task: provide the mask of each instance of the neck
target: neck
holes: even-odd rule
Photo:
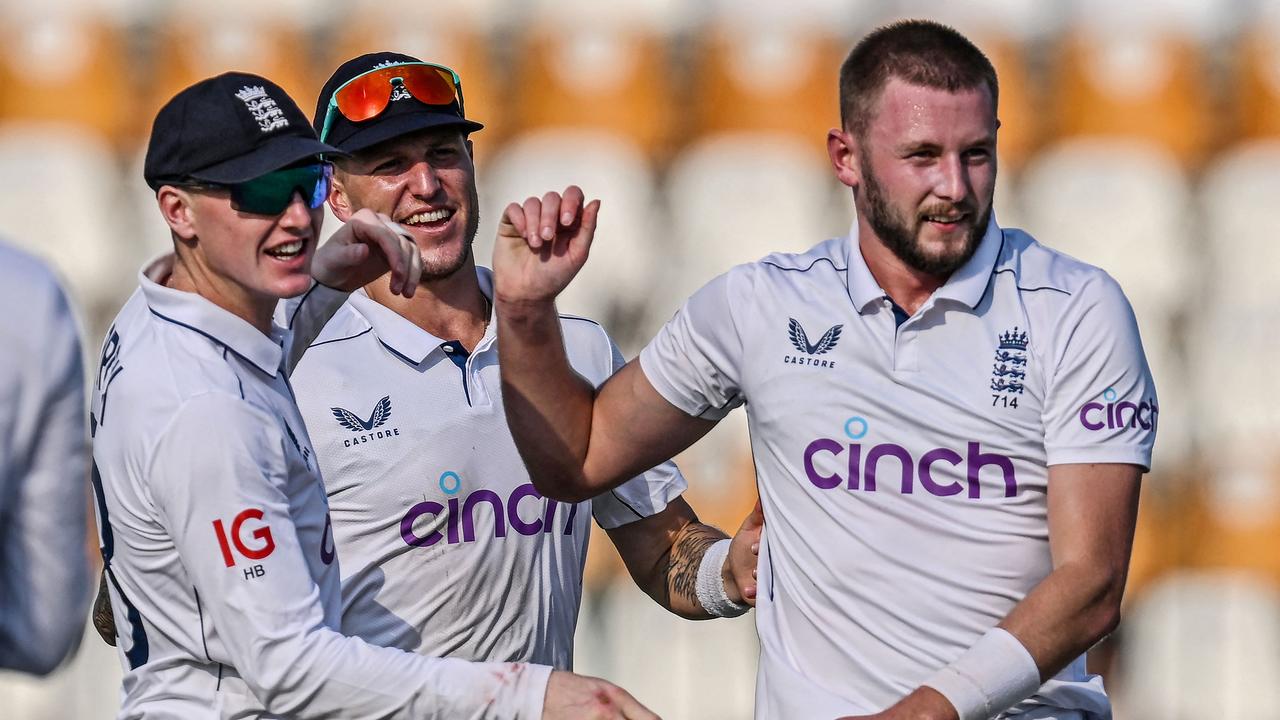
[[[219,307],[244,320],[266,335],[270,334],[273,315],[278,302],[277,298],[259,295],[232,281],[214,274],[196,260],[177,253],[172,272],[164,282],[167,287],[199,295]]]
[[[859,237],[859,249],[869,270],[876,281],[894,303],[913,316],[933,293],[947,281],[949,275],[936,275],[922,272],[907,265],[881,240],[860,214],[858,221]]]
[[[491,310],[490,303],[481,290],[473,261],[469,261],[449,277],[421,282],[411,299],[390,293],[389,277],[383,277],[364,287],[369,297],[391,309],[414,324],[438,338],[459,340],[468,351],[472,351],[484,335]]]

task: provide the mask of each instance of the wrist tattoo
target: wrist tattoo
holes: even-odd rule
[[[699,568],[704,554],[710,546],[725,538],[724,534],[710,526],[699,523],[690,523],[673,544],[668,561],[667,582],[670,595],[681,598],[696,607],[700,606],[697,596],[696,587]]]

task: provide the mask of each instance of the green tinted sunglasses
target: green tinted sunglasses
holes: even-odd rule
[[[316,163],[273,171],[241,183],[218,184],[198,181],[183,184],[188,187],[205,188],[224,188],[230,191],[231,207],[240,212],[264,215],[280,215],[291,203],[295,192],[300,193],[309,209],[321,208],[329,193],[333,169],[330,163]]]

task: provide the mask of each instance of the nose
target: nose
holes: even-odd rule
[[[300,191],[295,191],[288,205],[280,216],[278,223],[282,228],[301,229],[311,229],[313,223],[312,216],[312,210]]]
[[[408,186],[411,193],[420,198],[431,198],[442,188],[434,168],[427,161],[419,161],[410,170],[408,181]]]
[[[967,198],[971,191],[971,180],[969,176],[969,168],[960,155],[955,153],[945,154],[936,167],[937,172],[934,184],[934,192],[937,197],[958,204]]]

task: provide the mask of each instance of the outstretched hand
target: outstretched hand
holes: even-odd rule
[[[566,287],[586,261],[595,232],[600,201],[594,200],[586,204],[582,189],[571,185],[563,193],[549,192],[539,198],[530,196],[523,204],[511,203],[505,210],[498,229],[493,258],[496,293],[501,302],[528,303],[551,302]]]
[[[393,293],[410,298],[416,289],[421,275],[422,263],[420,252],[409,233],[385,215],[364,208],[356,213],[322,246],[317,250],[312,262],[312,276],[320,283],[333,288],[349,292],[359,288],[390,272],[390,288]]]

